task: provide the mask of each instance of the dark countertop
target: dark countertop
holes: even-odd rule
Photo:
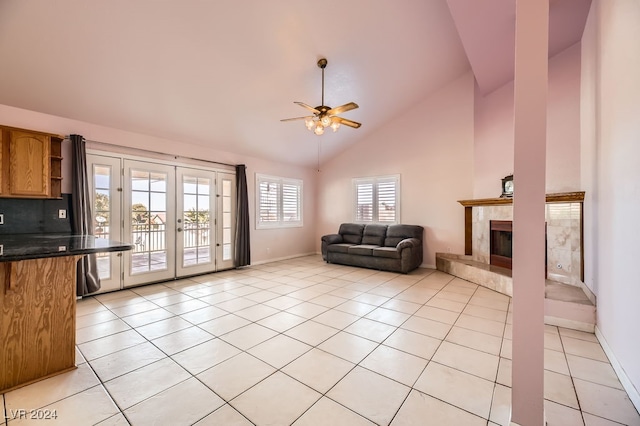
[[[135,245],[100,238],[90,235],[48,234],[7,234],[0,236],[0,262],[8,262],[41,258],[80,255],[95,253],[131,250]]]

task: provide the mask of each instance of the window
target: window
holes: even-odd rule
[[[302,180],[292,179],[256,174],[256,228],[292,227],[303,225],[302,214],[302,194],[303,184]]]
[[[354,221],[362,223],[400,223],[400,175],[365,178],[357,178],[353,180],[354,190]]]

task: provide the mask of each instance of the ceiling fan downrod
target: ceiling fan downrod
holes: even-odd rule
[[[326,58],[321,58],[318,62],[317,64],[320,69],[321,67],[322,73],[322,87],[321,102],[321,106],[324,106],[324,80],[325,82],[324,75],[324,71],[328,63]]]

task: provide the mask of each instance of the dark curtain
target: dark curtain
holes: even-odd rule
[[[72,145],[72,181],[73,185],[72,196],[72,209],[71,213],[72,221],[72,230],[74,234],[93,235],[92,223],[91,202],[89,183],[87,176],[87,166],[85,140],[81,135],[71,135],[70,138]],[[82,296],[99,290],[100,286],[96,258],[94,254],[84,256],[78,263],[77,270],[77,295]]]
[[[237,206],[236,235],[236,244],[235,263],[236,267],[250,265],[250,231],[249,208],[246,174],[246,165],[236,165],[236,172]]]

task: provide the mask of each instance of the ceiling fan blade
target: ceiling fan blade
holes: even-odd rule
[[[340,117],[335,116],[331,118],[333,119],[332,120],[344,125],[355,128],[359,128],[362,124],[351,120],[350,120]]]
[[[305,116],[303,117],[299,117],[283,119],[279,120],[282,122],[289,121],[302,120],[311,119],[314,117],[312,116]]]
[[[299,105],[315,113],[316,114],[320,114],[320,111],[315,108],[312,107],[302,102],[298,102],[296,100],[294,103]]]
[[[332,109],[328,111],[327,110],[327,114],[331,116],[341,114],[341,113],[355,109],[359,107],[356,103],[352,102],[340,106]]]

